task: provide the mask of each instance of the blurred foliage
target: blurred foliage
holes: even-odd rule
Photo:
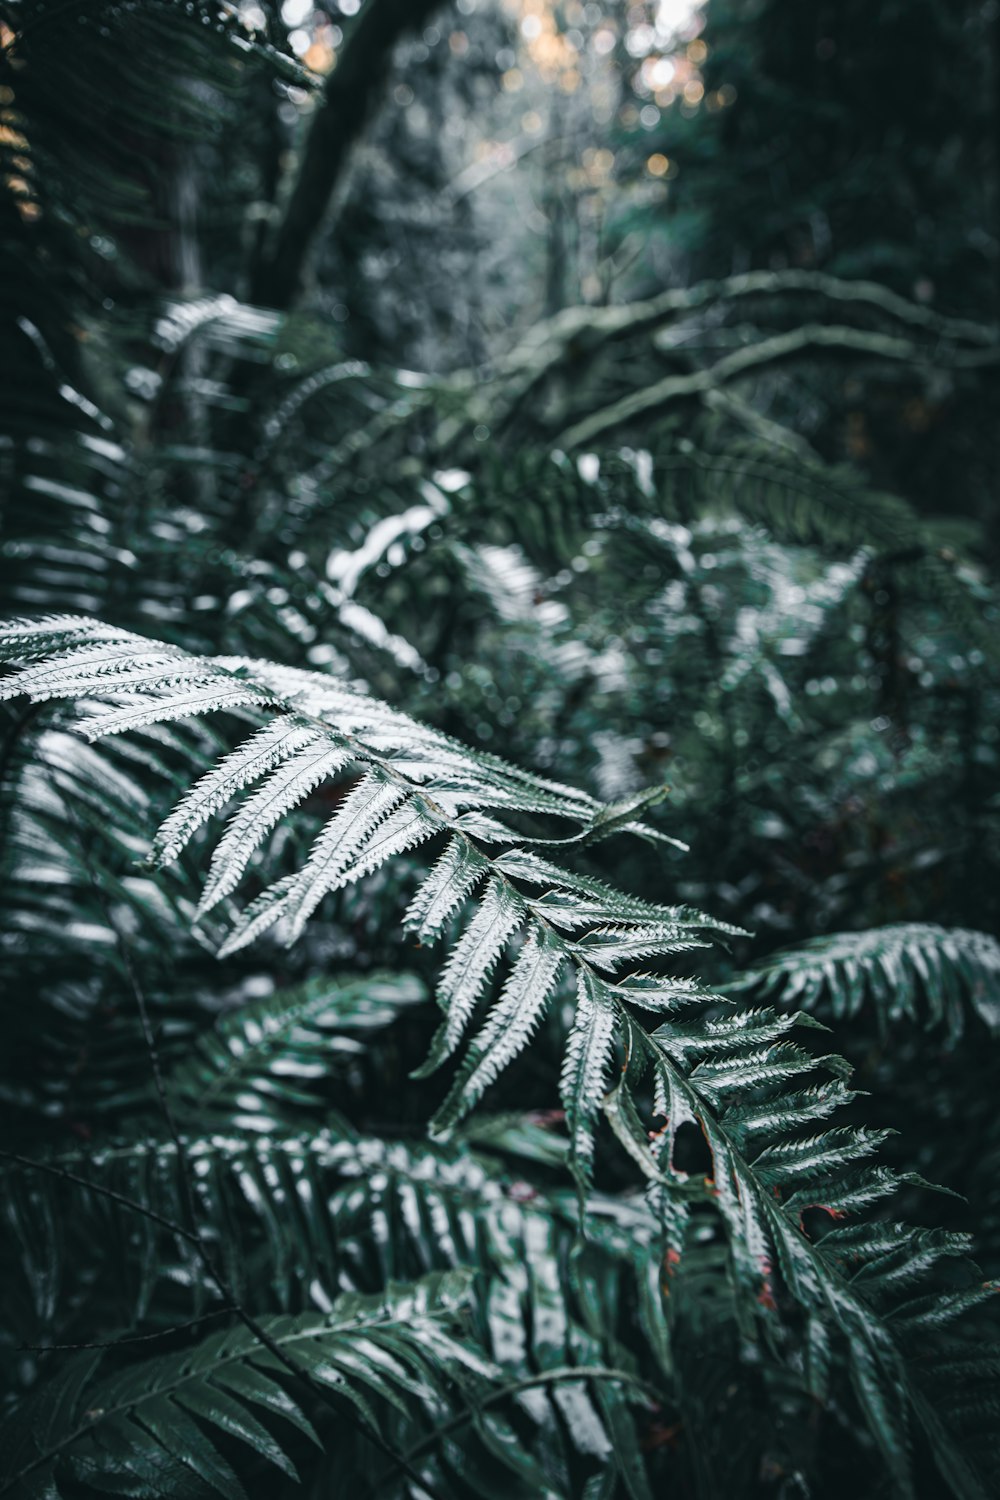
[[[0,591],[4,616],[58,617],[32,648],[8,626],[9,657],[31,675],[0,681],[0,874],[3,880],[3,1492],[13,1496],[322,1494],[732,1500],[990,1496],[997,1488],[998,1069],[1000,778],[996,493],[998,8],[992,3],[454,1],[408,25],[395,0],[214,4],[198,0],[0,0]],[[251,306],[293,206],[311,193],[319,230],[300,244],[290,308]],[[308,141],[357,98],[357,137],[317,188]],[[291,891],[299,941],[222,942]],[[86,745],[72,700],[110,697],[124,733]],[[309,734],[281,750],[282,716],[306,712]],[[412,777],[383,822],[380,777]],[[807,1043],[819,1021],[855,1071]],[[421,845],[446,828],[451,854],[434,863]],[[603,957],[576,992],[562,969]],[[463,1059],[429,1074],[468,1027]],[[341,864],[316,864],[324,829]]]
[[[997,171],[998,19],[995,6],[975,0],[820,4],[804,7],[787,0],[712,0],[706,11],[703,102],[687,119],[670,109],[649,136],[677,168],[664,220],[686,252],[688,276],[717,275],[754,268],[819,270],[849,278],[868,277],[918,302],[981,320],[996,319],[1000,295],[1000,176]],[[996,443],[985,436],[991,397],[979,384],[929,368],[899,372],[849,370],[819,379],[794,397],[794,425],[811,433],[825,455],[860,462],[882,485],[901,491],[926,513],[957,512],[977,518],[996,563],[995,489]]]

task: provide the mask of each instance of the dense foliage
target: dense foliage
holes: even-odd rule
[[[872,6],[714,3],[666,28],[657,6],[366,0],[326,12],[190,0],[0,0],[0,405],[0,859],[3,981],[0,1493],[18,1499],[283,1495],[588,1500],[990,1496],[998,1491],[1000,1207],[1000,685],[988,412],[996,378],[996,158],[981,140],[981,93],[951,133],[941,121],[964,104],[953,67],[984,77],[992,10],[921,2],[919,36],[867,25]],[[510,138],[448,176],[486,113]],[[895,92],[899,53],[921,65],[920,107]],[[826,162],[827,121],[856,130],[859,144]],[[920,126],[912,179],[893,130]],[[509,205],[530,184],[544,229]]]

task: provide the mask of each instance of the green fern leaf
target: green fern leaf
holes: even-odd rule
[[[423,984],[413,976],[377,973],[361,979],[336,983],[316,979],[292,991],[280,991],[239,1007],[220,1018],[212,1032],[198,1039],[194,1053],[169,1072],[168,1085],[175,1110],[201,1126],[216,1125],[223,1130],[273,1131],[287,1113],[317,1102],[314,1086],[360,1050],[362,1038],[392,1023],[404,1010],[427,997]]]
[[[840,933],[816,939],[784,953],[778,953],[740,975],[730,989],[751,992],[826,1011],[836,1020],[855,1016],[865,1004],[873,1005],[882,1032],[902,1017],[916,1021],[925,1007],[925,1025],[943,1025],[952,1039],[962,1035],[970,1005],[993,1031],[1000,1027],[1000,943],[988,934],[915,923],[906,923],[855,933]]]
[[[319,677],[259,663],[224,662],[204,664],[215,693],[244,682],[274,709],[308,714],[346,759],[367,769],[316,843],[304,869],[277,882],[243,912],[222,951],[233,952],[285,914],[297,929],[327,891],[436,831],[450,832],[455,841],[416,912],[442,926],[455,907],[447,888],[452,873],[460,880],[459,906],[490,869],[471,919],[446,963],[437,998],[446,1014],[431,1061],[449,1055],[463,1038],[509,943],[523,927],[528,933],[479,1034],[474,1035],[433,1128],[452,1128],[529,1041],[566,967],[588,976],[567,1075],[574,1104],[573,1139],[587,1152],[586,1132],[609,1046],[621,1043],[626,1065],[620,1082],[602,1101],[613,1131],[647,1178],[670,1245],[678,1244],[690,1203],[715,1203],[745,1326],[781,1320],[788,1302],[817,1350],[816,1319],[830,1332],[830,1346],[847,1364],[866,1424],[899,1491],[912,1492],[906,1423],[919,1394],[887,1315],[902,1292],[909,1300],[956,1242],[932,1245],[905,1230],[899,1255],[860,1255],[872,1269],[862,1291],[857,1275],[806,1237],[800,1217],[817,1202],[835,1214],[880,1202],[900,1181],[885,1169],[861,1164],[877,1138],[839,1129],[801,1137],[797,1132],[847,1098],[846,1066],[837,1058],[816,1058],[785,1035],[792,1020],[768,1010],[720,1014],[717,996],[633,970],[635,964],[704,946],[711,932],[733,930],[684,909],[649,908],[541,860],[523,839],[482,812],[501,773],[486,759],[470,753],[468,775],[456,776],[453,742],[446,746],[392,712]],[[697,1123],[712,1164],[704,1181],[694,1180],[673,1164],[678,1132],[688,1122]],[[445,753],[438,772],[423,764],[419,784],[408,782],[392,760],[416,743],[422,756]],[[458,860],[455,849],[471,839],[513,845],[492,859],[474,844],[472,860]],[[567,795],[563,811],[587,829],[600,814]],[[631,1008],[666,1011],[668,1017],[651,1035],[633,1018]],[[947,1481],[952,1443],[943,1427],[936,1446],[939,1471]],[[160,705],[169,719],[187,700],[166,683]],[[664,1126],[651,1130],[643,1088],[647,1079]],[[137,722],[152,722],[156,706],[146,684]],[[347,1381],[344,1392],[357,1403],[367,1399]],[[45,693],[45,664],[31,681]],[[536,898],[523,894],[521,884],[543,889]],[[546,902],[563,922],[544,919]],[[547,792],[558,803],[563,791],[553,784]],[[825,1354],[814,1360],[821,1382]]]
[[[438,1412],[462,1391],[486,1390],[497,1373],[491,1362],[447,1330],[468,1298],[469,1276],[455,1272],[428,1277],[410,1286],[390,1286],[378,1296],[344,1295],[329,1317],[310,1313],[261,1319],[267,1347],[243,1326],[210,1335],[193,1349],[144,1361],[89,1386],[69,1404],[63,1399],[54,1408],[43,1389],[38,1400],[47,1417],[36,1429],[35,1451],[26,1465],[55,1494],[64,1474],[103,1489],[124,1474],[169,1496],[199,1495],[211,1491],[240,1500],[244,1488],[214,1443],[220,1436],[232,1439],[294,1479],[298,1475],[281,1439],[253,1413],[254,1406],[310,1432],[308,1422],[289,1390],[288,1362],[312,1382],[353,1404],[377,1431],[382,1425],[379,1409],[386,1406],[405,1416]]]
[[[301,933],[305,924],[325,895],[377,868],[390,857],[430,837],[438,828],[418,795],[407,800],[407,791],[373,772],[361,780],[317,839],[305,864],[286,892],[284,914],[288,923],[288,941],[293,942]]]
[[[587,972],[581,971],[578,982],[577,1005],[573,1027],[567,1039],[560,1081],[560,1094],[571,1139],[574,1170],[582,1187],[589,1179],[593,1154],[593,1120],[600,1111],[617,1028],[615,1010]]]
[[[421,1077],[436,1069],[453,1052],[460,1041],[488,982],[511,937],[523,924],[526,913],[523,903],[506,883],[491,878],[472,921],[453,949],[443,969],[437,991],[438,1004],[446,1012],[446,1018],[433,1044],[429,1058],[414,1076]]]
[[[546,1011],[565,959],[563,948],[542,928],[529,933],[499,997],[478,1034],[474,1037],[448,1097],[431,1124],[432,1133],[445,1133],[476,1105],[486,1089],[526,1046]]]

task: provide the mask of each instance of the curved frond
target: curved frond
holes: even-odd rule
[[[488,1388],[496,1368],[452,1330],[468,1293],[468,1277],[448,1272],[407,1286],[390,1285],[378,1296],[342,1295],[330,1314],[304,1313],[260,1319],[256,1326],[267,1340],[241,1325],[208,1336],[191,1349],[163,1355],[75,1386],[61,1380],[54,1391],[43,1386],[34,1400],[33,1422],[20,1421],[7,1438],[15,1453],[7,1486],[18,1495],[59,1495],[79,1484],[91,1490],[126,1487],[125,1492],[177,1496],[221,1495],[240,1500],[248,1493],[225,1454],[232,1440],[249,1448],[264,1480],[264,1462],[297,1479],[288,1428],[318,1444],[320,1440],[302,1405],[303,1385],[334,1397],[342,1423],[357,1422],[377,1434],[421,1413],[424,1421],[437,1421]]]
[[[427,998],[423,983],[412,975],[381,973],[342,983],[314,979],[295,989],[278,991],[257,1000],[241,1004],[221,1017],[212,1031],[201,1034],[188,1055],[169,1072],[168,1085],[172,1103],[182,1118],[197,1120],[202,1128],[214,1123],[222,1130],[271,1131],[304,1107],[323,1108],[323,1095],[316,1088],[364,1050],[365,1039],[397,1020],[403,1011]]]
[[[263,1283],[287,1310],[303,1299],[322,1307],[340,1289],[362,1289],[371,1299],[400,1281],[448,1273],[468,1273],[467,1320],[472,1343],[513,1388],[528,1429],[516,1437],[499,1407],[491,1416],[497,1438],[504,1433],[509,1460],[539,1483],[533,1464],[564,1475],[558,1493],[569,1493],[573,1453],[600,1461],[608,1473],[632,1463],[641,1475],[639,1423],[625,1401],[630,1381],[640,1389],[639,1375],[622,1344],[629,1307],[638,1302],[645,1325],[664,1337],[650,1252],[656,1240],[656,1224],[643,1204],[595,1200],[598,1217],[587,1249],[578,1243],[573,1205],[565,1195],[532,1188],[512,1196],[506,1175],[489,1156],[466,1148],[364,1138],[325,1129],[309,1136],[190,1138],[184,1142],[201,1220],[222,1248],[229,1282],[256,1301]],[[139,1241],[148,1279],[133,1314],[144,1322],[151,1316],[148,1289],[155,1279],[177,1280],[179,1245],[167,1226],[184,1212],[183,1169],[173,1142],[151,1140],[111,1145],[52,1159],[48,1166],[73,1172],[73,1182],[19,1165],[4,1173],[8,1199],[20,1205],[19,1227],[25,1241],[40,1247],[52,1223],[61,1216],[100,1234],[107,1259]],[[589,1291],[566,1272],[582,1256],[593,1285]],[[204,1288],[210,1311],[219,1300]],[[46,1264],[37,1265],[37,1280],[44,1281]],[[179,1264],[198,1274],[186,1256]]]
[[[728,989],[817,1011],[838,1020],[855,1016],[866,1004],[873,1007],[882,1031],[901,1019],[942,1027],[952,1040],[962,1035],[970,1007],[993,1032],[1000,1028],[1000,943],[989,934],[922,923],[903,923],[854,933],[834,933],[771,956],[739,975]]]
[[[706,1192],[724,1227],[733,1274],[762,1328],[794,1306],[826,1350],[821,1363],[842,1362],[883,1464],[900,1494],[912,1494],[911,1434],[929,1397],[908,1362],[915,1334],[930,1336],[933,1296],[913,1325],[895,1322],[901,1285],[911,1295],[957,1247],[950,1239],[932,1245],[901,1230],[897,1255],[908,1268],[901,1279],[879,1250],[863,1249],[860,1265],[810,1237],[802,1214],[816,1204],[838,1218],[892,1195],[894,1175],[865,1161],[878,1141],[854,1129],[827,1129],[823,1123],[849,1095],[842,1061],[808,1053],[790,1033],[800,1019],[768,1010],[727,1010],[714,995],[679,994],[676,982],[635,968],[696,946],[727,927],[683,908],[649,908],[534,854],[531,839],[494,813],[553,813],[576,820],[588,836],[600,825],[600,811],[578,793],[512,771],[323,678],[259,663],[164,660],[133,636],[91,647],[80,640],[87,627],[14,626],[5,649],[14,660],[37,659],[20,678],[41,699],[51,694],[98,699],[86,722],[91,736],[121,730],[133,671],[142,700],[140,721],[179,717],[195,705],[184,679],[195,678],[207,703],[233,694],[298,718],[344,748],[363,771],[316,842],[305,868],[283,878],[241,914],[225,946],[230,952],[284,915],[294,936],[321,894],[368,872],[399,848],[442,834],[470,848],[493,906],[504,937],[490,951],[507,974],[494,1005],[471,1035],[435,1128],[451,1130],[528,1041],[563,972],[581,975],[592,1001],[598,1063],[608,1053],[608,1014],[623,1063],[620,1081],[602,1103],[615,1132],[647,1177],[663,1223],[677,1227]],[[567,1065],[577,1156],[587,1135],[605,1068],[584,1066],[581,1092],[576,1061]],[[963,1498],[985,1494],[941,1422],[933,1428],[933,1445],[942,1480]],[[450,971],[462,977],[441,995],[447,1012],[475,1016],[490,968],[473,971],[464,954]],[[674,1162],[678,1131],[690,1121],[699,1129],[711,1164],[701,1185]],[[433,896],[416,900],[418,914],[435,906],[443,879],[439,865],[432,872]],[[405,807],[409,816],[381,844],[382,833]],[[650,1010],[664,1016],[652,1032],[641,1021]]]

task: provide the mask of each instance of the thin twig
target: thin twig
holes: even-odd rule
[[[792,330],[775,334],[738,348],[711,365],[683,374],[672,374],[574,422],[554,439],[554,446],[568,452],[605,436],[609,431],[640,419],[648,420],[664,411],[671,403],[700,395],[753,371],[817,349],[840,353],[848,352],[917,366],[931,363],[927,348],[898,336],[855,329],[845,325],[806,324]],[[945,359],[939,353],[937,362],[951,370],[971,365],[986,366],[1000,362],[1000,346],[977,353],[958,352]]]
[[[157,1331],[144,1334],[124,1335],[114,1340],[77,1343],[65,1343],[42,1345],[21,1344],[17,1346],[17,1352],[45,1353],[105,1349],[113,1349],[123,1346],[159,1340],[193,1328],[236,1310],[230,1306],[225,1306],[213,1311]]]
[[[107,1187],[57,1164],[29,1157],[0,1147],[0,1157],[30,1169],[47,1173],[73,1183],[110,1200],[160,1225],[187,1242],[196,1245],[200,1243],[198,1236],[179,1223],[161,1214],[129,1196]]]

